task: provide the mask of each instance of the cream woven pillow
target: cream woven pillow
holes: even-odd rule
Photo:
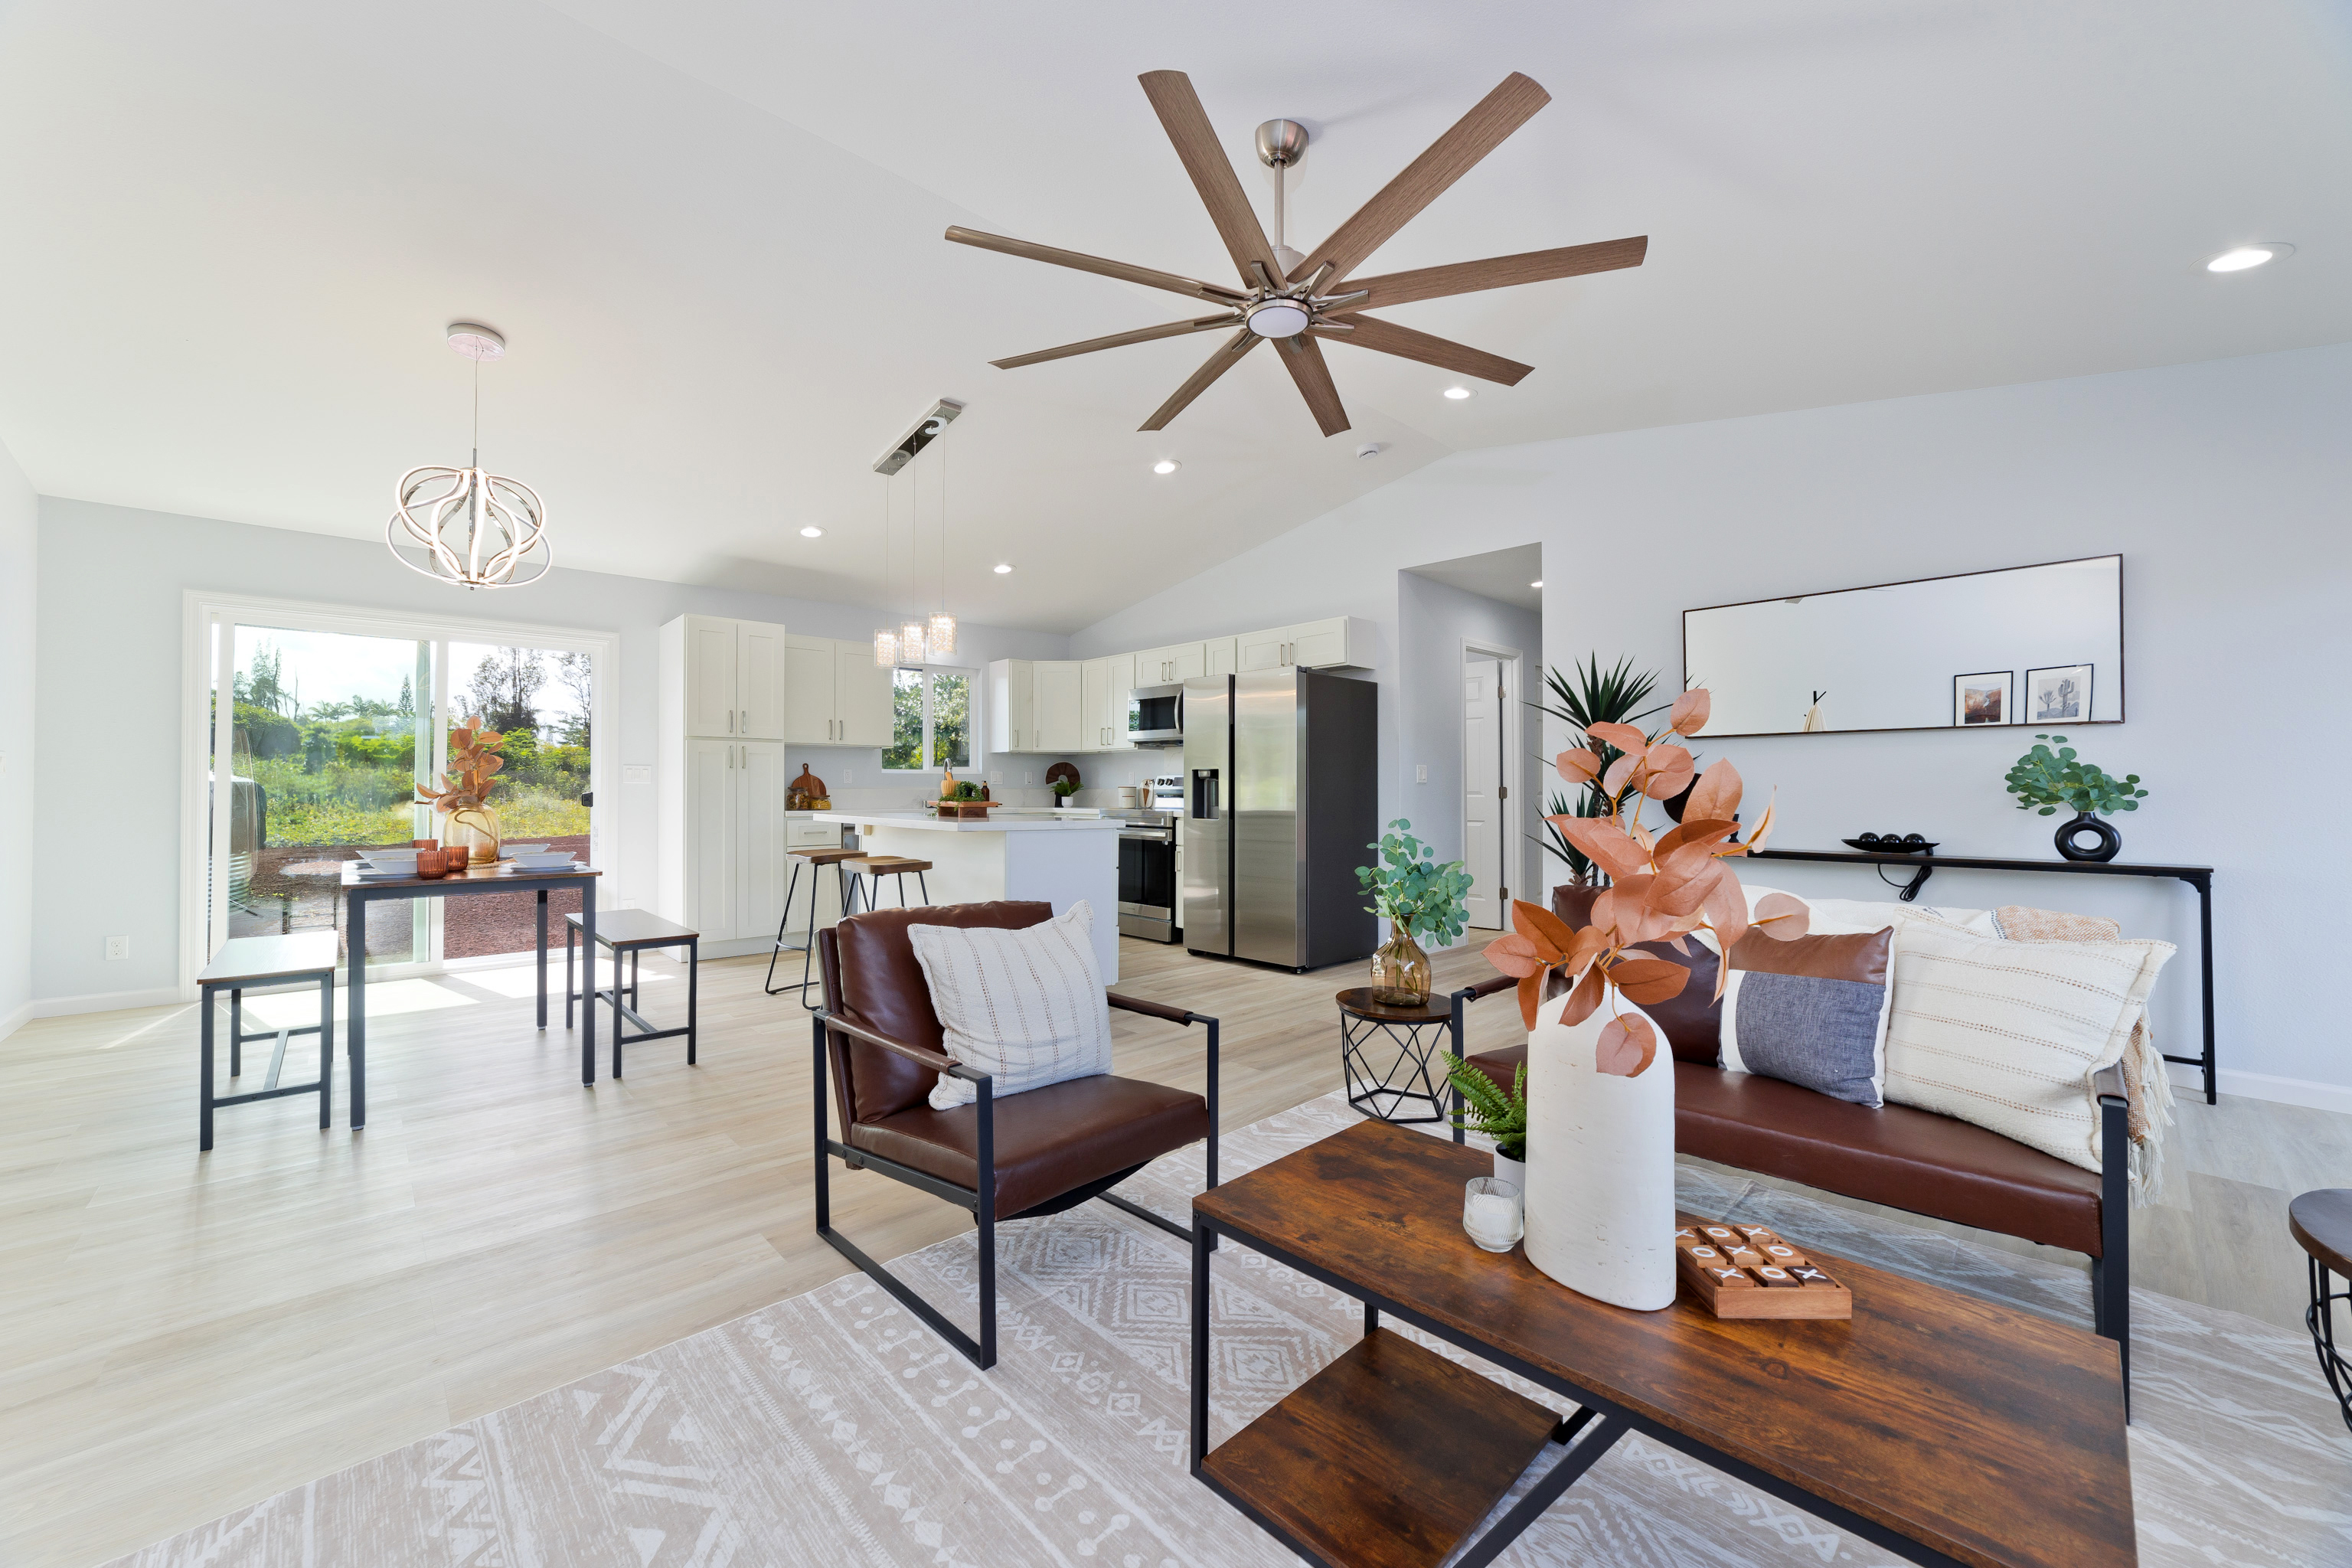
[[[2091,1077],[2123,1058],[2158,972],[2176,949],[2160,941],[2021,942],[1981,936],[1947,922],[1922,917],[1901,921],[1895,930],[1885,1099],[1967,1121],[2089,1170],[2101,1168],[2100,1130]]]
[[[1108,1002],[1092,943],[1093,913],[1089,902],[1081,900],[1059,918],[1019,930],[912,923],[906,929],[943,1029],[943,1049],[959,1062],[992,1075],[993,1099],[1111,1070],[1111,1047]],[[976,1089],[966,1080],[940,1074],[928,1099],[932,1108],[944,1110],[976,1100]]]

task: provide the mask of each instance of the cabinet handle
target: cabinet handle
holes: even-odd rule
[[[748,734],[750,730],[749,718],[749,711],[746,710],[742,711],[741,733]]]
[[[734,710],[729,710],[728,724],[729,733],[735,733],[735,719]]]

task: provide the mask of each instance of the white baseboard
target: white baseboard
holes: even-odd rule
[[[2216,1070],[2216,1088],[2221,1093],[2352,1115],[2352,1086],[2242,1071],[2223,1067]],[[2169,1067],[2176,1095],[2202,1095],[2202,1069],[2175,1063]]]
[[[184,1000],[175,985],[142,990],[105,993],[36,999],[27,1005],[29,1018],[44,1018],[175,1005]]]
[[[34,1005],[28,1001],[5,1015],[0,1015],[0,1040],[4,1040],[34,1016]]]

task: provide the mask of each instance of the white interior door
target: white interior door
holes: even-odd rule
[[[1472,658],[1465,665],[1463,768],[1465,834],[1465,864],[1474,879],[1468,900],[1470,927],[1501,929],[1507,880],[1504,862],[1503,804],[1500,792],[1504,780],[1504,728],[1499,689],[1502,663],[1491,658]]]

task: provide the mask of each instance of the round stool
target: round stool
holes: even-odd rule
[[[2311,1300],[2305,1318],[2324,1374],[2342,1407],[2348,1429],[2352,1429],[2352,1367],[2335,1346],[2331,1307],[2342,1301],[2352,1310],[2352,1288],[2330,1291],[2330,1272],[2352,1282],[2352,1189],[2324,1189],[2306,1193],[2292,1200],[2289,1215],[2290,1233],[2308,1256]]]
[[[901,908],[908,907],[903,881],[904,875],[917,874],[923,906],[929,903],[924,873],[934,867],[932,862],[904,857],[859,855],[846,861],[845,868],[848,873],[848,900],[844,906],[845,914],[854,911],[854,902],[861,889],[861,879],[869,879],[864,885],[867,910],[878,910],[877,895],[881,877],[897,877]]]
[[[786,952],[803,952],[803,978],[798,987],[802,1006],[812,1012],[818,1010],[806,998],[813,981],[813,958],[819,898],[819,872],[827,865],[835,868],[841,895],[840,907],[845,914],[850,908],[850,882],[842,868],[845,863],[860,858],[859,851],[834,847],[799,848],[789,852],[793,862],[764,990],[771,996],[792,987],[773,984],[777,958]],[[810,919],[806,942],[796,945],[786,942],[792,906],[803,864],[809,868],[811,886]]]

